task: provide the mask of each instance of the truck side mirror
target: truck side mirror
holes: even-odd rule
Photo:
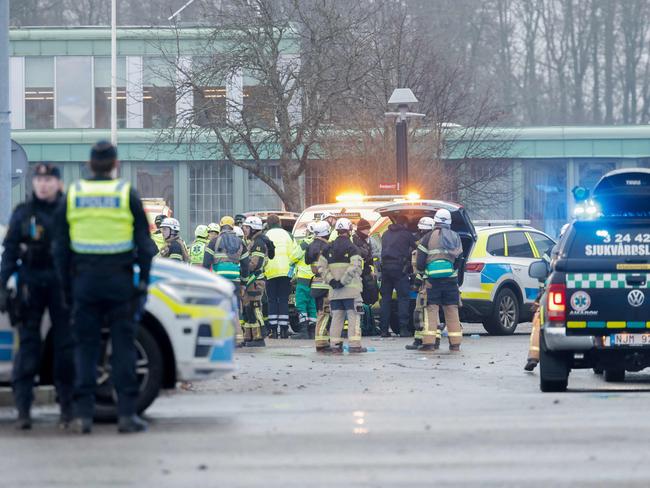
[[[536,279],[541,282],[545,281],[550,273],[550,267],[548,263],[544,260],[540,260],[534,262],[530,264],[528,273],[530,277]]]

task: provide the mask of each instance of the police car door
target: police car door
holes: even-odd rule
[[[506,256],[513,272],[513,276],[521,291],[525,303],[530,303],[536,298],[538,291],[538,283],[528,276],[528,269],[530,265],[536,258],[533,248],[529,239],[524,230],[519,231],[510,231],[505,233]]]

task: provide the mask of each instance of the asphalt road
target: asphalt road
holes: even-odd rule
[[[40,406],[35,413],[40,419],[31,433],[13,431],[11,409],[0,409],[0,486],[32,487],[57,486],[74,487],[115,486],[236,487],[240,486],[287,487],[326,486],[648,486],[650,477],[650,427],[646,417],[650,401],[650,375],[632,374],[624,384],[610,385],[590,371],[573,371],[567,394],[541,394],[538,387],[538,375],[522,372],[527,348],[527,335],[500,337],[466,337],[461,354],[450,354],[445,347],[436,355],[404,351],[405,339],[369,339],[365,342],[376,351],[361,356],[323,357],[316,355],[307,341],[273,341],[266,350],[238,354],[239,370],[228,377],[192,385],[157,400],[147,414],[152,426],[146,435],[118,436],[111,424],[98,426],[91,437],[80,437],[55,431],[56,409]]]

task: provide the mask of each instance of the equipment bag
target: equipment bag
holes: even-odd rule
[[[432,279],[447,278],[455,275],[455,271],[453,265],[450,261],[443,259],[436,259],[427,264],[426,270],[427,278]]]

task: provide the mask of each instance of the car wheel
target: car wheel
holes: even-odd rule
[[[540,360],[539,364],[540,370],[540,390],[543,392],[562,392],[566,391],[568,384],[568,378],[570,371],[567,361],[563,356],[555,354],[546,350],[543,344],[541,344],[540,353]]]
[[[163,362],[161,350],[156,340],[148,330],[141,326],[138,330],[135,343],[137,356],[136,367],[136,373],[139,386],[139,392],[137,402],[137,412],[140,413],[144,411],[151,405],[158,395],[162,385],[163,377]],[[95,420],[100,421],[114,421],[117,417],[117,398],[111,376],[111,345],[109,337],[105,333],[102,343],[102,354],[98,366],[95,414]]]
[[[604,378],[606,382],[623,382],[625,378],[626,371],[622,369],[606,369],[604,372]]]
[[[519,322],[520,307],[518,299],[512,290],[508,288],[503,288],[498,293],[495,299],[493,309],[491,315],[483,324],[486,331],[492,335],[512,335],[515,331]]]

